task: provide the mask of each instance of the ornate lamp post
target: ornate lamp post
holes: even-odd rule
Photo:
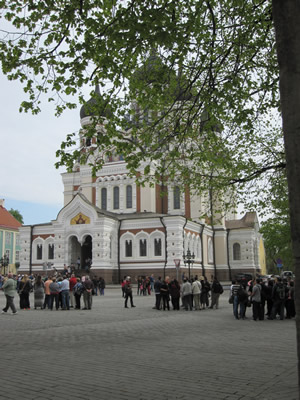
[[[9,259],[7,255],[5,253],[2,258],[0,260],[1,267],[5,268],[4,269],[4,275],[6,274],[6,270],[5,270],[9,263]]]
[[[185,265],[188,264],[189,272],[189,280],[190,278],[190,268],[192,264],[192,267],[194,262],[195,256],[194,252],[192,255],[190,250],[189,247],[185,255],[183,252],[183,260]]]

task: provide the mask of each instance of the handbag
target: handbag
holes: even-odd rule
[[[230,303],[228,304],[233,304],[234,297],[232,294],[229,298],[228,302]]]

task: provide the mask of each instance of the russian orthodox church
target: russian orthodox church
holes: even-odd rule
[[[101,170],[94,177],[90,165],[75,165],[72,172],[62,174],[64,189],[64,206],[58,214],[56,219],[47,223],[19,228],[22,249],[20,257],[20,271],[28,271],[35,273],[53,269],[63,270],[64,265],[73,265],[83,270],[87,263],[91,263],[90,274],[104,277],[107,283],[118,283],[125,276],[166,276],[175,277],[205,275],[210,279],[213,275],[222,280],[232,280],[237,273],[248,272],[253,274],[265,272],[265,260],[264,249],[256,213],[250,211],[241,219],[236,219],[236,215],[233,211],[226,214],[228,219],[223,216],[217,219],[219,223],[212,226],[203,216],[202,196],[187,191],[182,193],[179,187],[170,185],[162,190],[168,194],[161,196],[162,189],[160,185],[138,185],[135,179],[129,175],[125,161],[118,155],[113,155],[106,160]],[[82,131],[91,123],[92,116],[87,110],[87,106],[82,106],[80,113]],[[81,141],[85,147],[94,146],[97,140],[93,138],[86,138],[82,134]],[[109,116],[103,112],[103,122]],[[95,91],[100,95],[98,87]]]

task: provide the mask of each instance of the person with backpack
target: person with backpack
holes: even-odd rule
[[[284,320],[284,317],[285,301],[287,297],[288,290],[284,285],[281,278],[279,276],[276,281],[276,283],[273,287],[272,296],[273,301],[273,305],[271,313],[271,316],[267,318],[271,320],[276,319],[276,316],[278,312],[280,316],[280,320]]]
[[[83,290],[83,286],[80,280],[80,278],[76,278],[76,283],[73,288],[73,293],[75,300],[75,309],[79,309],[81,308],[81,304],[80,303],[81,297]]]
[[[217,310],[219,307],[219,297],[223,292],[223,288],[222,286],[216,277],[214,277],[213,282],[211,288],[211,304],[210,308],[212,309],[215,307]]]

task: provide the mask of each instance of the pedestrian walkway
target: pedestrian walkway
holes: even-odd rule
[[[228,304],[228,295],[226,291],[221,297],[219,310],[185,311],[154,311],[154,296],[134,296],[135,308],[125,309],[121,290],[106,288],[104,296],[93,297],[93,307],[91,311],[78,310],[62,311],[38,310],[20,311],[18,306],[18,315],[0,315],[1,337],[1,353],[0,364],[1,382],[0,399],[27,400],[57,399],[70,400],[86,399],[171,400],[177,399],[186,400],[298,400],[296,338],[295,320],[273,321],[234,320],[232,313],[232,306]],[[2,309],[6,299],[0,291],[0,305]]]

